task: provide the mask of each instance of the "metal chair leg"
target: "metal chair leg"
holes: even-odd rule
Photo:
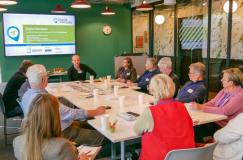
[[[6,128],[7,126],[6,122],[6,118],[4,114],[4,141],[6,146],[7,144],[7,132]]]

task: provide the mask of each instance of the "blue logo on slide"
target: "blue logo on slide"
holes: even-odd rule
[[[20,32],[18,28],[14,26],[12,26],[8,28],[7,33],[8,37],[17,42],[19,40]]]

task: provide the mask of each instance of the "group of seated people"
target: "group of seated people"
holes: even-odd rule
[[[134,129],[136,132],[142,135],[142,149],[140,155],[140,159],[164,159],[169,150],[191,148],[195,146],[195,137],[197,133],[194,129],[192,120],[185,108],[184,104],[178,99],[172,99],[175,90],[175,86],[171,78],[164,74],[157,74],[151,80],[149,86],[149,93],[153,95],[155,100],[154,105],[151,106],[145,109],[143,113],[138,119],[135,124]],[[213,125],[217,125],[219,130],[214,134],[214,140],[218,143],[214,152],[213,160],[241,160],[243,157],[243,128],[241,124],[243,123],[243,91],[242,87],[243,75],[239,68],[231,68],[223,71],[223,77],[221,81],[224,88],[213,99],[206,103],[200,104],[193,102],[191,106],[205,112],[227,115],[228,119],[217,122]],[[200,126],[202,130],[199,131],[208,131],[208,125]],[[213,133],[217,130],[213,132],[209,129],[209,133]]]
[[[214,160],[237,160],[243,158],[243,128],[241,124],[243,121],[243,91],[242,87],[243,75],[240,69],[236,68],[232,68],[224,70],[222,80],[223,88],[213,99],[204,104],[207,91],[204,83],[205,65],[199,62],[193,63],[189,66],[189,81],[179,90],[180,85],[178,76],[173,72],[171,59],[167,57],[161,58],[157,65],[155,58],[147,58],[145,66],[146,70],[138,79],[131,58],[127,57],[123,59],[123,66],[119,68],[116,76],[116,80],[132,86],[137,85],[142,91],[150,94],[155,98],[152,106],[146,108],[142,114],[137,120],[134,126],[134,130],[142,136],[140,160],[155,159],[164,159],[169,150],[195,147],[196,131],[191,118],[183,103],[191,102],[191,107],[206,112],[226,115],[228,119],[214,123],[213,132],[210,132],[218,143],[214,153]],[[24,114],[23,127],[23,134],[14,139],[14,151],[16,159],[78,159],[85,160],[89,158],[85,153],[78,156],[76,148],[70,141],[77,145],[85,144],[90,145],[104,145],[105,137],[82,122],[88,119],[105,113],[105,106],[100,106],[94,110],[72,109],[59,102],[57,98],[49,94],[46,89],[48,82],[48,76],[45,66],[38,64],[34,64],[30,61],[23,61],[18,72],[9,80],[3,95],[4,102],[7,107],[7,114]],[[75,54],[72,58],[73,64],[68,71],[68,76],[70,80],[85,80],[87,72],[92,75],[96,76],[95,71],[86,65],[80,63],[80,57]],[[21,97],[21,106],[16,101],[17,97]],[[14,101],[13,105],[10,102]],[[55,149],[50,151],[50,148]]]

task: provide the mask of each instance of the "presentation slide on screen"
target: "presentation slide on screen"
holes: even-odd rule
[[[71,54],[75,54],[75,17],[71,15],[51,15],[29,14],[17,14],[3,13],[4,32],[5,52],[5,56],[17,56],[40,55],[48,55]]]

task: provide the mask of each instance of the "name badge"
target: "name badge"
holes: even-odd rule
[[[149,80],[149,78],[146,78],[147,83]]]
[[[129,74],[131,73],[126,73],[127,76],[131,75]]]
[[[81,73],[83,73],[82,70],[78,70],[79,75]]]
[[[189,93],[193,93],[193,90],[192,89],[188,89],[187,92]]]

